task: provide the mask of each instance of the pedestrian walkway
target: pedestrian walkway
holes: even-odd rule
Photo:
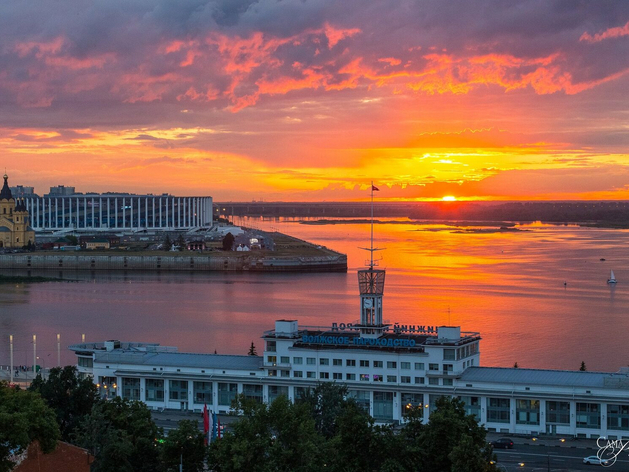
[[[29,385],[35,377],[41,373],[45,378],[48,372],[48,369],[41,369],[34,374],[31,366],[28,370],[24,370],[21,366],[17,366],[17,371],[14,366],[13,373],[13,383],[22,386],[20,387],[25,387]],[[4,381],[11,382],[11,371],[9,366],[0,366],[0,381]]]

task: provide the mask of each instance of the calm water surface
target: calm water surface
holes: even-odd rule
[[[481,332],[481,364],[491,366],[513,366],[536,368],[577,369],[583,359],[590,370],[614,371],[628,364],[629,300],[629,231],[567,226],[525,225],[512,232],[468,232],[447,226],[385,223],[374,227],[382,267],[387,269],[384,316],[389,322],[426,325],[457,324],[465,331]],[[79,282],[0,286],[0,365],[9,363],[8,334],[14,334],[15,363],[32,364],[32,335],[37,333],[37,352],[47,366],[56,364],[56,333],[62,333],[62,346],[80,341],[83,332],[89,342],[116,339],[176,345],[182,351],[246,354],[252,340],[261,352],[261,332],[273,328],[274,319],[298,318],[300,325],[329,325],[333,322],[354,322],[359,316],[356,270],[364,265],[367,253],[356,248],[368,245],[368,224],[306,225],[288,221],[242,220],[242,224],[286,232],[348,254],[350,269],[347,274],[98,274],[94,280],[91,275],[64,273],[65,278],[83,278]],[[611,268],[619,281],[615,288],[605,284]],[[62,362],[74,363],[73,354],[63,349]]]

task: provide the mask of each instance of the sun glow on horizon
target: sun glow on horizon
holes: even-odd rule
[[[454,196],[444,196],[442,199],[442,201],[446,201],[450,202],[457,201],[456,197]]]

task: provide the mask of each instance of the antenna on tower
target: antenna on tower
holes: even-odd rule
[[[374,191],[380,191],[373,183],[371,180],[371,191],[370,195],[371,199],[371,207],[370,230],[371,228],[370,237],[370,247],[368,248],[359,247],[359,249],[365,250],[370,252],[370,259],[368,263],[369,268],[373,269],[376,264],[375,264],[373,255],[375,251],[383,250],[385,248],[374,248]]]

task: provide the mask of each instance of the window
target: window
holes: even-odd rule
[[[81,367],[93,367],[93,358],[78,357],[78,365]]]
[[[423,417],[423,395],[416,393],[401,393],[401,412],[402,416],[407,415],[413,410],[415,410],[419,413],[419,417]]]
[[[546,422],[552,424],[557,424],[570,425],[570,403],[568,402],[546,401]]]
[[[393,392],[380,392],[374,391],[373,396],[373,417],[378,419],[391,420],[393,419]]]
[[[414,369],[417,370],[424,370],[425,368],[424,363],[415,363],[414,365]]]
[[[397,362],[391,361],[387,361],[387,367],[388,369],[397,368]]]
[[[400,368],[404,370],[408,370],[412,367],[410,367],[411,363],[409,362],[401,362],[400,364]]]
[[[224,406],[231,406],[232,401],[234,400],[237,394],[238,389],[237,384],[233,383],[218,383],[218,404]]]
[[[329,373],[327,372],[320,372],[320,379],[329,379]]]
[[[283,364],[289,364],[290,362],[290,357],[286,356],[281,356],[280,361]]]
[[[540,402],[537,400],[528,400],[516,399],[516,423],[518,424],[539,425],[540,409]]]
[[[368,382],[370,377],[369,374],[360,374],[360,381],[366,381]]]
[[[353,359],[347,359],[346,362],[346,366],[349,367],[355,367],[356,365],[356,361]]]
[[[305,360],[307,361],[307,365],[314,365],[316,364],[316,360],[315,358],[311,358],[309,357]]]
[[[437,378],[429,378],[429,385],[439,385],[439,379]]]
[[[267,346],[266,350],[269,352],[276,352],[276,341],[268,341],[266,342]]]
[[[284,370],[280,371],[280,376],[283,377],[287,378],[290,377],[290,372],[287,370]]]
[[[310,371],[308,371],[307,374],[307,378],[316,378],[316,372]]]
[[[213,404],[212,393],[212,382],[201,382],[195,381],[193,384],[193,395],[194,403],[202,404],[206,403]]]
[[[293,364],[300,365],[304,364],[303,363],[303,358],[301,357],[294,357],[293,360]]]
[[[146,396],[145,401],[164,401],[164,380],[160,379],[146,379],[145,387],[146,391]]]
[[[444,349],[443,352],[443,359],[446,360],[455,360],[455,349]]]
[[[342,359],[333,359],[333,366],[342,366]]]
[[[480,397],[464,396],[459,396],[459,399],[463,401],[465,405],[464,404],[466,414],[471,415],[475,415],[478,421],[480,418],[481,414]]]
[[[443,385],[446,386],[452,386],[453,384],[453,379],[445,378],[443,380]]]
[[[268,388],[268,397],[269,403],[273,402],[276,398],[283,395],[284,396],[288,397],[288,387],[286,386],[279,386],[269,385]]]
[[[342,377],[342,373],[338,373],[337,372],[333,373],[333,380],[342,380],[343,376]]]
[[[415,377],[414,379],[414,383],[417,384],[424,384],[424,378],[422,377]]]
[[[502,398],[488,398],[487,417],[487,422],[504,423],[510,423],[510,400]]]
[[[369,360],[360,360],[360,367],[369,367],[370,363],[369,364]]]
[[[397,383],[397,376],[388,375],[387,378],[387,382],[390,383]]]
[[[617,430],[629,430],[629,406],[625,405],[611,404],[607,404],[607,425],[608,429]]]
[[[269,370],[268,372],[268,376],[271,377],[276,377],[277,375],[277,370]]]
[[[349,390],[348,395],[349,398],[354,398],[359,408],[360,408],[367,413],[369,413],[370,407],[370,397],[371,395],[369,391],[365,391]]]
[[[271,356],[272,355],[268,356],[267,357],[267,363],[274,365],[276,365],[277,361],[277,357],[273,355]]]
[[[452,373],[453,371],[453,365],[451,364],[444,364],[443,367],[443,372],[446,373]]]
[[[324,365],[325,366],[329,365],[329,359],[325,358],[321,358],[320,361],[320,365]]]
[[[140,378],[126,378],[122,377],[122,397],[131,400],[140,400]]]
[[[373,361],[373,367],[376,368],[382,368],[383,366],[383,361]]]
[[[355,378],[356,380],[355,374],[351,373],[347,373],[346,376],[346,380],[351,381],[355,381]]]
[[[576,427],[596,428],[600,428],[601,424],[600,405],[596,403],[576,403]]]
[[[429,365],[429,370],[432,371],[439,371],[439,364],[431,363]]]
[[[188,382],[186,381],[174,380],[170,380],[169,385],[169,399],[173,400],[188,401]]]
[[[400,379],[401,383],[405,384],[409,384],[411,383],[411,379],[410,376],[401,376]]]
[[[254,401],[258,403],[263,403],[263,389],[262,385],[248,384],[243,384],[243,394],[246,399]]]
[[[293,377],[296,378],[303,378],[303,372],[301,371],[293,371]]]

